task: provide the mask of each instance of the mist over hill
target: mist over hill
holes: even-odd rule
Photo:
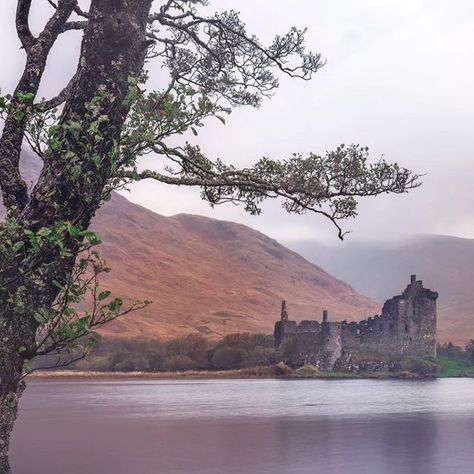
[[[438,309],[439,316],[438,333],[441,340],[451,340],[462,343],[474,337],[474,240],[440,235],[420,235],[394,242],[351,242],[350,238],[345,242],[335,245],[330,245],[314,241],[294,241],[287,244],[294,250],[299,252],[311,261],[316,262],[333,275],[349,283],[357,290],[381,303],[404,287],[408,275],[415,274],[424,282],[425,286],[439,292]]]

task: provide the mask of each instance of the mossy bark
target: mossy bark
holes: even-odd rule
[[[10,474],[11,470],[9,462],[9,458],[8,454],[11,434],[17,417],[19,400],[23,390],[24,384],[20,382],[15,391],[10,391],[0,397],[0,474]]]
[[[79,123],[81,132],[79,136],[70,134],[65,126],[59,137],[65,145],[60,151],[52,151],[50,159],[46,160],[37,185],[26,203],[23,183],[19,177],[11,185],[11,191],[4,201],[7,206],[13,205],[19,235],[65,222],[71,223],[83,230],[87,229],[93,216],[102,203],[103,192],[112,175],[113,154],[129,110],[126,98],[129,92],[129,78],[139,76],[143,69],[147,47],[146,27],[152,0],[92,0],[89,17],[82,44],[81,57],[74,85],[65,103],[60,124]],[[52,304],[58,291],[54,282],[66,280],[74,265],[74,260],[60,257],[59,251],[50,251],[36,257],[35,268],[26,281],[21,259],[13,266],[22,278],[4,278],[0,302],[0,474],[10,473],[8,454],[10,438],[18,411],[18,405],[24,386],[22,375],[24,361],[34,355],[36,325],[35,312]],[[11,126],[5,128],[0,142],[1,160],[11,152],[11,163],[17,163],[21,147],[22,121],[12,121]],[[100,139],[85,151],[83,144],[87,140],[93,116],[86,107],[98,96],[105,97],[99,113],[108,116],[100,131]],[[71,172],[71,152],[81,170],[79,174]],[[2,275],[8,274],[11,263],[0,259]],[[102,162],[99,172],[92,159],[99,156]],[[25,249],[28,245],[28,239],[24,237]]]
[[[25,384],[22,380],[23,358],[15,346],[18,344],[18,337],[13,336],[8,330],[8,333],[3,332],[1,336],[2,349],[0,352],[0,474],[9,474],[11,471],[9,463],[8,454],[11,434],[17,417],[19,400],[24,389]]]

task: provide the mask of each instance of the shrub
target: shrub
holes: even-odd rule
[[[166,358],[164,362],[163,367],[166,371],[180,371],[193,370],[197,368],[197,363],[188,356],[179,354],[177,354]]]
[[[181,356],[186,357],[194,361],[194,368],[207,368],[208,364],[208,341],[201,335],[195,335],[193,334],[173,340],[167,343],[166,348],[167,359],[176,356]]]
[[[467,362],[469,357],[462,347],[456,345],[451,342],[443,344],[438,344],[437,351],[439,356],[444,356],[454,360],[465,361]]]
[[[269,348],[274,348],[275,344],[273,335],[269,335],[258,333],[256,334],[251,334],[249,338],[249,344],[250,348],[262,347]]]
[[[82,370],[101,371],[154,371],[213,370],[230,370],[251,367],[263,366],[272,367],[280,358],[274,347],[273,336],[259,334],[237,333],[225,337],[219,341],[212,343],[200,334],[193,334],[164,342],[156,340],[137,339],[133,340],[104,340],[100,348],[95,351],[93,355],[86,360],[78,363],[76,367]]]
[[[121,372],[136,371],[149,371],[150,369],[149,363],[148,359],[144,356],[139,354],[134,355],[130,354],[114,366],[113,370]]]
[[[474,364],[474,340],[472,339],[466,344],[465,349],[465,353],[469,363]]]
[[[250,341],[251,335],[248,333],[234,333],[236,334],[231,334],[224,337],[222,341],[217,345],[221,346],[236,347],[244,349],[248,349],[250,345]]]
[[[247,367],[268,366],[274,365],[277,361],[277,355],[276,350],[272,347],[258,346],[246,353],[243,362],[243,367]]]
[[[236,347],[228,347],[222,346],[217,349],[214,353],[212,357],[212,367],[219,370],[228,370],[237,369],[242,367],[242,363],[246,355],[245,351],[243,349]]]

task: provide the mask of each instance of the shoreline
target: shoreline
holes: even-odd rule
[[[412,373],[374,373],[358,374],[338,372],[321,372],[309,375],[287,374],[277,375],[271,367],[265,370],[265,368],[261,370],[251,369],[240,369],[225,371],[195,371],[173,372],[107,372],[75,371],[71,370],[63,371],[35,371],[26,378],[31,379],[136,379],[147,379],[151,380],[170,379],[272,379],[295,380],[314,380],[319,379],[324,380],[365,379],[388,380],[392,379],[399,380],[431,380],[444,377],[422,377]]]
[[[243,371],[237,370],[221,371],[216,372],[206,371],[165,372],[143,372],[139,371],[127,372],[105,372],[83,371],[38,371],[28,375],[28,378],[53,379],[82,378],[86,379],[107,378],[122,379],[131,378],[154,379],[167,379],[190,378],[202,379],[221,378],[277,378],[272,374],[267,374],[255,375],[240,373]]]

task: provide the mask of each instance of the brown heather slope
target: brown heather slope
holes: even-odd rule
[[[112,271],[102,278],[103,286],[129,301],[137,299],[151,299],[154,303],[145,309],[125,317],[104,328],[105,334],[121,337],[173,337],[194,332],[215,336],[244,331],[270,333],[279,314],[281,299],[287,300],[291,317],[296,319],[309,318],[320,318],[323,309],[329,309],[331,319],[357,319],[377,313],[380,305],[355,292],[350,286],[334,278],[320,268],[266,236],[246,226],[192,215],[165,217],[130,202],[122,196],[116,195],[99,212],[92,225],[104,240],[101,251]],[[38,172],[38,164],[26,155],[24,162],[27,177],[30,181]]]
[[[281,299],[287,299],[291,316],[300,319],[305,317],[319,318],[323,309],[329,309],[332,318],[358,318],[376,313],[380,308],[369,299],[358,294],[350,287],[266,236],[246,226],[192,215],[180,215],[168,218],[131,203],[121,196],[115,197],[101,209],[94,224],[104,241],[102,252],[113,271],[103,279],[105,286],[128,298],[149,298],[155,303],[139,313],[124,318],[104,330],[122,336],[153,336],[168,337],[195,332],[213,336],[243,331],[260,332],[271,332],[275,321],[279,315]]]

